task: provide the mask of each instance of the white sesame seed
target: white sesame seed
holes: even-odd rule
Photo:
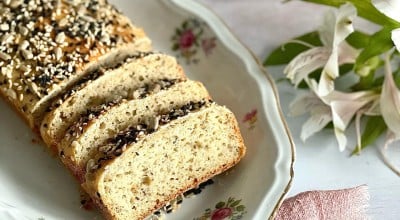
[[[60,44],[64,42],[65,40],[65,33],[63,32],[59,32],[61,33],[58,33],[55,39],[55,43],[56,42]]]
[[[9,33],[5,34],[2,38],[2,44],[8,44],[12,42],[13,38],[12,34],[7,34]]]
[[[20,45],[20,49],[23,50],[24,50],[29,46],[29,42],[26,40],[24,40]]]
[[[12,0],[10,4],[11,8],[16,8],[22,4],[24,2],[21,0]]]
[[[60,60],[63,54],[63,53],[60,47],[55,47],[54,51],[55,53],[55,58],[56,60]]]
[[[0,25],[0,30],[3,31],[8,31],[9,29],[10,28],[8,23],[4,23]]]
[[[3,0],[3,2],[5,5],[9,5],[11,2],[11,0]]]
[[[29,60],[33,58],[33,53],[31,51],[27,50],[21,50],[23,57],[27,60]]]
[[[0,52],[0,59],[5,60],[6,61],[11,59],[11,56],[3,52]]]
[[[22,65],[18,68],[21,70],[25,72],[29,71],[29,68],[27,66],[23,65]]]
[[[30,21],[26,26],[29,30],[33,30],[34,28],[35,23],[32,21]]]
[[[22,102],[24,97],[22,92],[21,94],[20,92],[19,97],[19,101]]]
[[[12,76],[12,72],[11,68],[7,66],[7,67],[5,66],[1,68],[1,72],[3,76],[6,76],[9,80]]]
[[[64,27],[65,26],[68,24],[68,18],[66,17],[62,19],[59,21],[59,23],[60,27]]]
[[[7,96],[12,99],[16,99],[17,97],[17,96],[16,92],[12,89],[8,89],[6,92]]]
[[[38,86],[37,87],[36,83],[32,82],[31,85],[33,91],[36,95],[40,96],[40,91],[39,93]]]

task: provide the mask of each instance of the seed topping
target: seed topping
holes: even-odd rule
[[[90,62],[92,57],[98,57],[116,46],[133,40],[133,37],[126,38],[126,34],[132,31],[129,23],[120,23],[125,19],[119,19],[120,13],[113,6],[102,0],[81,1],[39,0],[24,1],[20,0],[1,0],[0,5],[0,68],[11,67],[12,72],[11,83],[0,83],[0,88],[11,86],[14,91],[20,85],[25,92],[31,89],[33,82],[37,87],[33,93],[37,99],[48,94],[56,87],[52,85],[61,83],[81,70],[84,64]],[[5,82],[3,76],[6,74],[0,74],[0,82]],[[14,89],[14,82],[19,82]],[[33,97],[28,100],[36,101]],[[25,68],[29,65],[33,68]]]
[[[100,153],[98,157],[97,161],[89,166],[88,164],[86,168],[87,173],[92,173],[101,167],[104,162],[119,156],[124,152],[129,144],[134,143],[138,141],[144,136],[152,133],[159,129],[161,126],[165,125],[171,121],[179,118],[189,114],[190,112],[194,112],[200,110],[204,106],[208,105],[212,102],[208,101],[201,101],[197,102],[191,102],[175,109],[171,109],[170,111],[166,112],[161,112],[158,114],[145,119],[140,123],[123,131],[119,132],[115,137],[108,139],[104,145],[98,149]]]

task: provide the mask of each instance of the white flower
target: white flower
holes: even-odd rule
[[[389,134],[388,136],[395,140],[400,138],[400,92],[396,86],[393,77],[391,68],[390,57],[390,53],[388,53],[385,58],[385,79],[382,87],[382,91],[380,101],[380,108],[381,112],[386,124],[393,135]],[[372,4],[382,13],[396,21],[400,22],[400,0],[372,0]],[[391,38],[397,50],[400,51],[400,28],[392,30],[391,34]]]
[[[381,12],[390,18],[398,22],[400,22],[400,1],[398,0],[371,0],[372,4]],[[400,51],[400,28],[396,29],[394,29],[391,34],[391,36],[392,40],[395,45],[397,50]]]
[[[301,53],[292,60],[285,69],[284,72],[289,79],[297,86],[302,80],[308,78],[309,74],[319,68],[323,68],[317,91],[317,96],[324,96],[334,90],[334,79],[339,76],[339,65],[346,63],[353,63],[360,52],[349,45],[345,40],[346,37],[354,31],[352,23],[353,20],[356,15],[356,9],[351,3],[346,3],[340,7],[337,14],[330,12],[326,15],[324,21],[319,30],[319,36],[324,46],[311,48],[311,49]]]
[[[321,101],[318,96],[316,96],[314,92],[309,92],[309,93],[299,96],[291,103],[290,108],[290,115],[295,116],[301,115],[306,113],[310,113],[310,118],[303,124],[300,137],[304,141],[315,133],[323,129],[328,123],[332,121],[332,116],[330,107]]]
[[[381,12],[390,18],[394,19],[392,20],[400,21],[400,12],[399,14],[400,6],[400,1],[396,0],[371,0],[371,3]]]
[[[390,135],[395,139],[400,139],[400,92],[396,86],[393,78],[390,61],[389,55],[387,55],[385,61],[385,77],[383,85],[380,100],[380,108],[382,116],[386,124],[390,130],[394,135]]]
[[[317,84],[314,80],[306,80],[312,91],[305,95],[300,96],[292,103],[290,107],[292,115],[298,115],[310,112],[310,119],[302,126],[301,138],[304,142],[310,136],[324,128],[329,122],[333,122],[335,135],[339,145],[339,150],[342,151],[345,149],[347,143],[347,139],[344,132],[353,117],[358,114],[374,114],[375,106],[378,99],[379,95],[372,91],[364,91],[349,93],[345,93],[337,91],[333,91],[327,95],[321,97],[316,94]],[[357,139],[360,140],[360,132],[357,130]],[[356,124],[357,129],[359,130],[359,120]]]

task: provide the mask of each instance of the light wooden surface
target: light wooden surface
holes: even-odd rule
[[[299,138],[302,124],[308,117],[288,117],[288,104],[294,99],[296,92],[287,83],[277,83],[282,107],[295,142],[297,151],[297,158],[295,166],[295,178],[289,196],[305,191],[319,189],[324,190],[346,188],[364,184],[368,185],[371,198],[368,212],[373,219],[400,219],[400,178],[388,169],[383,163],[377,150],[382,141],[368,148],[359,156],[350,157],[349,155],[355,143],[354,136],[354,130],[351,126],[348,131],[349,143],[348,149],[344,152],[339,152],[335,139],[331,131],[324,131],[319,133],[303,143]],[[272,0],[198,0],[210,8],[224,20],[238,38],[262,60],[275,48],[281,43],[301,34],[314,29],[319,25],[323,14],[328,8],[298,1],[294,1],[284,4],[280,1]],[[398,144],[393,144],[392,149],[388,152],[392,159],[400,166],[400,151]],[[268,72],[276,79],[282,78],[282,68],[267,68]],[[370,27],[364,21],[358,21],[354,24],[363,28]]]

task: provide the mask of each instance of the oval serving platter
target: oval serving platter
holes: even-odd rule
[[[196,220],[205,219],[267,219],[273,217],[290,186],[293,176],[293,165],[295,157],[294,146],[288,127],[282,115],[276,88],[270,76],[265,73],[255,56],[238,41],[220,19],[207,8],[195,1],[187,0],[153,0],[149,1],[135,0],[131,1],[119,0],[111,1],[139,26],[143,27],[152,40],[155,49],[176,56],[190,78],[203,82],[218,103],[226,105],[235,113],[248,149],[245,158],[233,169],[215,178],[213,184],[208,186],[193,198],[185,199],[178,210],[165,216],[167,220],[172,219]],[[65,219],[102,219],[98,213],[80,209],[79,198],[79,188],[73,179],[57,160],[51,157],[34,135],[17,115],[1,100],[0,110],[0,219],[32,219],[36,220]]]

